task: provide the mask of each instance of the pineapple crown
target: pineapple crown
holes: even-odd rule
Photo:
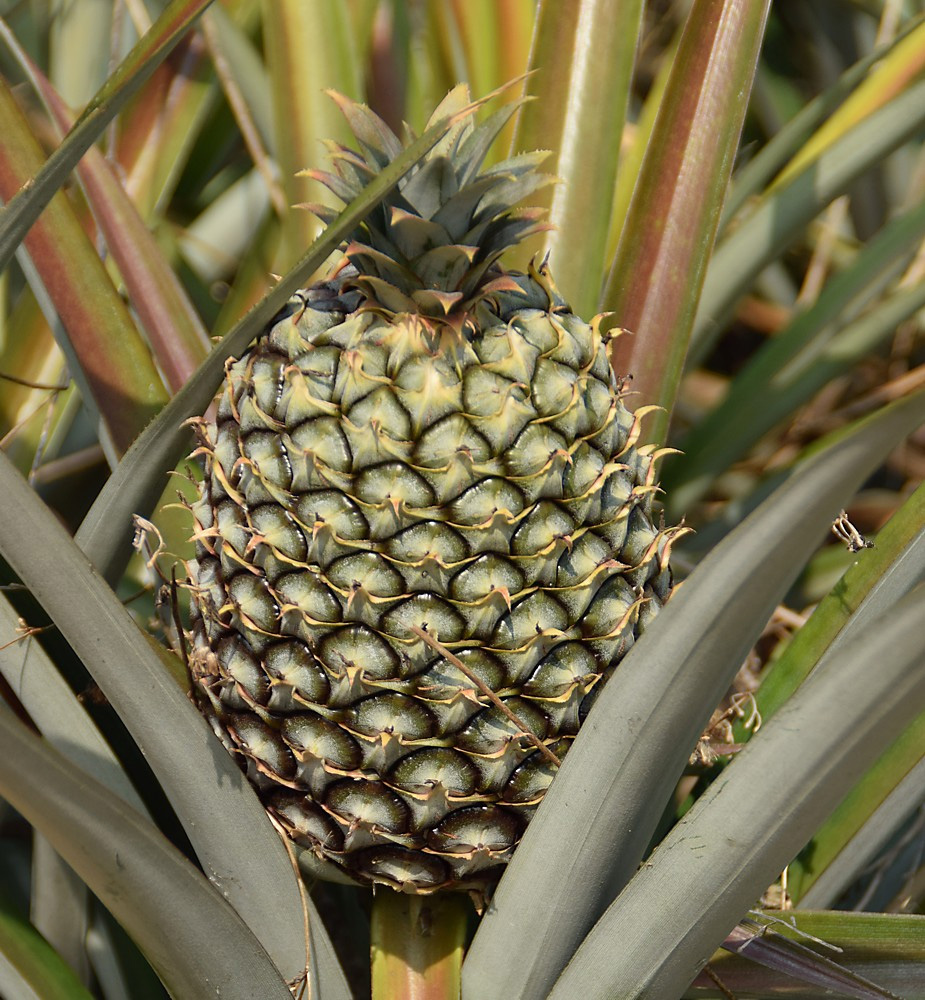
[[[349,281],[372,307],[391,314],[413,313],[452,325],[490,294],[518,288],[497,264],[504,251],[530,235],[548,228],[542,208],[514,208],[522,199],[555,179],[536,170],[548,154],[544,150],[518,155],[486,169],[480,169],[493,142],[522,102],[510,103],[477,125],[471,115],[481,102],[471,103],[467,86],[460,85],[450,91],[432,115],[427,127],[450,115],[461,118],[354,231],[342,249],[357,273]],[[359,152],[335,142],[327,142],[333,171],[307,170],[300,173],[321,182],[346,205],[417,136],[406,125],[403,143],[370,108],[332,92],[360,146]],[[306,206],[326,224],[336,218],[336,210],[314,204]]]

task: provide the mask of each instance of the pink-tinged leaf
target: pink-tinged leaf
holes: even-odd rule
[[[898,1000],[895,994],[881,988],[874,983],[839,964],[834,958],[836,951],[829,955],[815,951],[802,942],[790,940],[773,933],[765,933],[768,927],[757,924],[752,927],[738,925],[723,942],[723,948],[732,953],[746,957],[751,961],[784,974],[790,978],[862,1000]]]
[[[189,33],[177,46],[128,105],[119,120],[115,156],[125,175],[125,188],[143,219],[150,224],[161,206],[167,204],[205,119],[216,103],[219,93],[204,41],[198,33]]]
[[[91,148],[76,168],[91,209],[126,285],[132,305],[137,312],[170,391],[178,390],[206,356],[210,348],[207,333],[175,274],[167,262],[157,242],[143,222],[109,163],[97,149]],[[25,60],[34,81],[60,129],[66,132],[73,124],[72,114],[49,82],[22,51],[19,59]]]
[[[736,954],[722,951],[713,955],[708,966],[715,978],[701,973],[684,996],[688,997],[717,996],[717,980],[734,996],[754,996],[824,1000],[833,996],[866,998],[903,997],[922,997],[925,980],[925,922],[924,916],[842,911],[764,911],[764,921],[774,933],[755,938]],[[814,967],[820,978],[799,977],[804,985],[794,980],[800,966]],[[735,935],[744,941],[748,933],[738,929]],[[823,970],[832,966],[830,979]]]
[[[15,195],[8,193],[9,202],[0,214],[0,269],[6,266],[32,224],[60,187],[83,154],[100,136],[111,121],[177,43],[195,19],[212,0],[171,0],[151,29],[141,38],[87,106],[66,138],[34,175],[23,179],[24,188]]]
[[[116,451],[122,453],[168,398],[150,354],[64,193],[57,193],[25,239],[25,245],[47,293],[67,331],[71,349],[78,360],[80,371],[71,373],[79,380],[85,399],[96,406]],[[0,198],[9,199],[34,175],[45,158],[5,83],[0,82]]]
[[[533,74],[527,82],[528,93],[536,99],[524,105],[515,137],[516,151],[551,148],[554,156],[543,167],[563,180],[534,200],[549,207],[549,219],[553,227],[539,240],[530,241],[527,252],[549,253],[552,273],[562,294],[578,314],[589,317],[598,311],[605,272],[605,256],[621,141],[637,42],[641,24],[641,0],[576,0],[570,3],[545,3],[540,6],[530,63]]]
[[[614,314],[612,322],[635,334],[615,339],[612,358],[617,373],[633,375],[637,402],[665,408],[646,430],[649,441],[663,442],[681,374],[697,305],[739,139],[769,7],[769,0],[695,0],[689,15],[608,280],[604,304]]]

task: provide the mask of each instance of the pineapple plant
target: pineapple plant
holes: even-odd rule
[[[0,555],[0,994],[56,1000],[259,998],[519,1000],[925,996],[917,804],[922,784],[922,532],[921,239],[922,26],[905,4],[636,3],[342,3],[172,0],[152,25],[155,3],[11,5],[0,22]],[[483,95],[523,78],[520,110],[469,109],[462,79]],[[186,665],[162,641],[186,626],[185,599],[194,614]],[[207,474],[195,487],[174,476],[194,449]],[[517,465],[520,441],[536,443],[537,478]],[[332,136],[333,172],[304,171]],[[707,729],[723,751],[690,759]],[[192,571],[188,591],[173,582],[177,558]],[[320,269],[341,244],[347,259],[335,272]],[[668,557],[680,584],[666,602]],[[724,702],[730,683],[761,682]],[[489,352],[504,342],[513,373]]]
[[[523,155],[481,170],[484,157],[517,105],[510,104],[476,127],[466,88],[458,87],[438,106],[430,123],[466,114],[351,234],[333,276],[296,294],[251,348],[228,367],[214,422],[197,424],[207,473],[193,511],[197,554],[190,577],[195,613],[191,669],[205,712],[247,769],[266,806],[303,850],[307,868],[334,867],[341,876],[407,891],[488,887],[498,877],[602,684],[669,596],[668,554],[678,530],[657,526],[652,448],[636,448],[641,416],[626,409],[610,363],[600,317],[585,323],[558,295],[545,262],[523,274],[503,269],[503,252],[538,229],[537,212],[513,206],[549,179],[535,169],[545,154]],[[339,98],[362,152],[336,147],[333,172],[314,174],[347,204],[400,153],[403,144],[370,109]],[[314,208],[329,223],[336,212]]]

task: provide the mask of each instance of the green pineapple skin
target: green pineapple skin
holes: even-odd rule
[[[601,335],[562,305],[540,274],[514,277],[517,290],[497,294],[479,308],[481,326],[464,335],[410,317],[351,310],[357,296],[329,284],[297,297],[245,357],[230,366],[214,427],[199,428],[208,472],[194,512],[197,541],[193,673],[205,709],[229,747],[239,754],[268,808],[303,851],[307,867],[361,882],[382,882],[407,891],[489,887],[510,856],[555,771],[549,760],[471,681],[410,629],[421,627],[454,653],[561,760],[586,713],[594,692],[668,596],[670,531],[652,526],[652,462],[632,446],[639,422],[621,403]]]
[[[515,108],[510,105],[473,126],[467,89],[459,86],[448,94],[431,120],[451,116],[458,123],[359,225],[344,248],[345,262],[331,279],[298,293],[244,356],[228,366],[214,424],[198,423],[205,477],[192,512],[197,546],[189,577],[193,603],[191,671],[201,707],[298,849],[305,872],[421,893],[451,887],[487,894],[514,850],[601,685],[669,595],[669,548],[679,529],[653,526],[653,458],[636,446],[640,419],[623,406],[597,319],[586,324],[557,295],[545,265],[524,275],[502,269],[504,250],[544,227],[538,210],[511,207],[551,179],[536,170],[546,154],[531,152],[483,169],[485,155]],[[333,173],[308,172],[346,202],[401,151],[402,144],[369,109],[337,97],[362,152],[332,145]],[[328,222],[331,209],[312,208]]]

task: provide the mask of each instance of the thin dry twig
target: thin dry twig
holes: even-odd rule
[[[507,706],[498,695],[479,678],[457,657],[427,631],[417,626],[411,626],[410,630],[471,680],[485,697],[496,707],[523,733],[545,758],[557,767],[561,766],[561,761]]]
[[[737,1000],[735,994],[728,989],[714,970],[707,963],[702,971],[716,986],[725,997],[729,1000]]]
[[[19,377],[7,372],[0,371],[0,379],[25,387],[54,393],[63,392],[69,387],[69,383],[62,384],[44,383]]]

